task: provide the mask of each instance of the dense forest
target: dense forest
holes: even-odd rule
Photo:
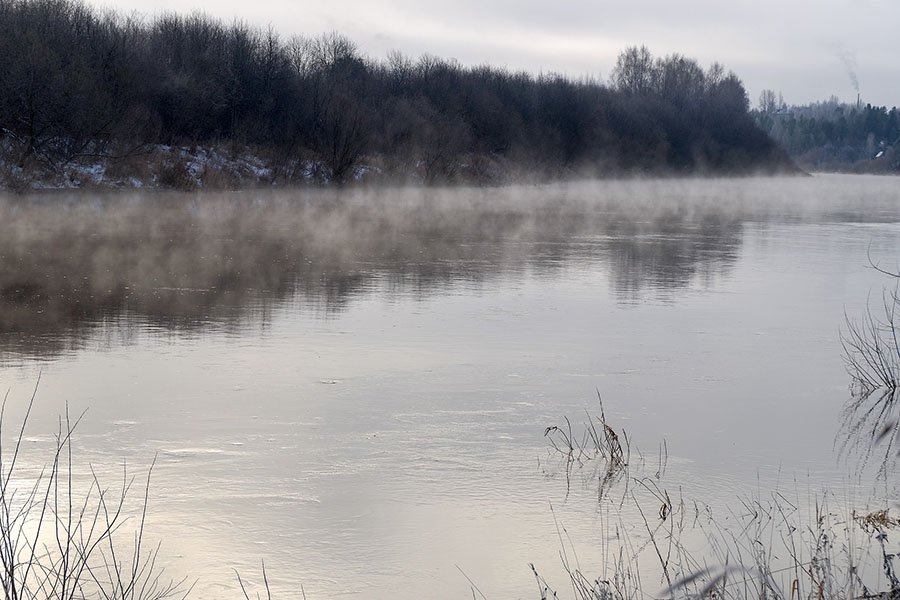
[[[497,182],[526,175],[532,178],[589,175],[776,172],[793,169],[789,159],[754,121],[742,81],[716,64],[705,70],[696,61],[679,55],[654,58],[643,46],[623,50],[608,83],[547,74],[535,75],[489,66],[464,67],[457,62],[427,55],[414,59],[395,52],[382,61],[363,55],[352,41],[337,34],[283,39],[276,33],[239,22],[226,24],[201,14],[165,14],[151,19],[95,10],[76,0],[0,0],[0,186],[31,187],[36,173],[65,174],[62,184],[83,185],[103,176],[119,185],[150,184],[169,187],[345,181],[380,177],[421,182]]]
[[[761,127],[804,168],[812,170],[874,172],[900,172],[900,110],[896,107],[890,108],[859,103],[842,103],[837,98],[801,106],[787,106],[772,90],[764,90],[760,96],[758,108],[753,111],[754,118]]]

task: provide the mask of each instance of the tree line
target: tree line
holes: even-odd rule
[[[676,54],[656,59],[643,47],[627,48],[620,56],[609,83],[554,74],[534,75],[486,65],[469,67],[427,54],[416,59],[396,52],[379,61],[363,54],[352,41],[338,34],[283,39],[276,31],[236,22],[227,24],[199,13],[190,15],[166,14],[151,19],[90,8],[78,0],[0,0],[0,125],[3,151],[15,165],[59,165],[77,161],[123,159],[154,145],[253,148],[281,161],[313,165],[327,180],[346,181],[361,164],[428,182],[490,180],[510,171],[555,176],[591,168],[596,173],[744,172],[790,168],[786,157],[752,119],[742,81],[716,64],[705,70],[694,60]]]
[[[771,90],[763,90],[753,115],[759,126],[803,166],[810,169],[871,171],[876,172],[900,172],[900,108],[857,103],[843,103],[835,97],[823,102],[816,102],[801,106],[789,106]]]

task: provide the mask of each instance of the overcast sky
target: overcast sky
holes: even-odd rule
[[[382,57],[393,48],[415,56],[425,52],[457,59],[465,64],[489,63],[537,72],[557,71],[576,77],[586,75],[608,77],[619,51],[625,46],[646,44],[655,55],[679,52],[698,59],[704,66],[717,60],[743,78],[753,104],[764,87],[783,92],[788,103],[804,103],[836,95],[843,100],[856,100],[855,75],[864,102],[892,106],[900,103],[900,0],[679,0],[341,0],[313,1],[255,0],[251,2],[232,0],[124,0],[117,2],[90,0],[92,4],[148,14],[169,10],[188,12],[198,9],[229,21],[236,17],[261,26],[273,25],[281,34],[315,34],[335,30],[352,38],[369,56]]]

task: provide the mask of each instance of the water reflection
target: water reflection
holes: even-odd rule
[[[633,466],[648,448],[649,477],[660,471],[684,496],[722,507],[741,490],[773,489],[796,472],[817,487],[846,478],[833,467],[835,416],[847,399],[837,331],[843,314],[858,315],[868,289],[883,283],[865,259],[899,255],[897,178],[842,178],[605,184],[558,187],[416,192],[38,197],[0,201],[0,361],[13,398],[27,397],[39,369],[29,359],[87,347],[44,366],[33,432],[56,432],[59,413],[91,410],[78,432],[87,465],[110,465],[102,480],[118,482],[120,459],[159,457],[154,475],[153,540],[162,540],[175,573],[201,577],[197,598],[238,596],[232,569],[253,574],[264,557],[278,594],[295,593],[303,582],[310,597],[456,597],[470,590],[453,565],[460,564],[490,598],[533,593],[529,561],[548,569],[559,564],[555,510],[576,541],[588,546],[583,564],[601,565],[605,551],[589,542],[598,534],[611,541],[621,525],[645,527],[638,513],[598,522],[596,489],[566,497],[561,480],[545,482],[534,461],[547,450],[542,428],[591,407],[594,387],[603,390],[610,422],[634,441]],[[671,462],[653,452],[662,439],[673,449]],[[603,470],[591,476],[592,485],[605,482]],[[562,567],[547,580],[566,581]]]
[[[115,324],[112,343],[126,343],[138,330],[157,329],[185,332],[267,326],[273,310],[286,305],[327,318],[343,311],[354,299],[379,292],[427,298],[459,286],[557,276],[571,269],[589,269],[607,278],[619,303],[638,303],[648,298],[665,301],[694,284],[705,288],[728,274],[740,255],[747,223],[820,221],[877,223],[897,220],[894,193],[861,195],[859,181],[777,179],[736,181],[630,182],[494,189],[215,193],[198,195],[124,194],[108,195],[84,194],[0,198],[0,352],[24,356],[50,356],[81,346],[106,324]],[[890,188],[890,182],[866,181],[867,188]]]
[[[79,346],[101,325],[116,322],[119,341],[127,341],[134,327],[193,330],[211,327],[233,329],[249,323],[265,326],[273,308],[290,301],[324,316],[343,310],[352,299],[378,290],[427,297],[460,283],[484,283],[487,279],[553,275],[575,265],[593,264],[607,270],[614,290],[622,301],[637,301],[645,291],[670,292],[727,273],[741,243],[743,216],[715,203],[693,204],[683,198],[656,206],[635,202],[630,204],[576,190],[516,189],[445,193],[413,191],[339,196],[324,192],[297,197],[268,193],[192,196],[129,195],[16,198],[0,201],[0,351],[26,355],[51,355]]]
[[[845,323],[841,333],[842,355],[850,380],[851,398],[844,410],[842,445],[844,451],[852,450],[860,453],[863,466],[874,454],[878,459],[879,475],[886,477],[896,463],[896,447],[900,441],[900,424],[897,397],[900,386],[900,322],[897,317],[900,306],[900,293],[895,283],[894,290],[882,289],[881,303],[873,305],[871,299],[859,318],[845,317]],[[873,262],[872,270],[896,280],[897,273],[883,269]]]
[[[656,216],[645,231],[637,232],[624,231],[611,239],[608,255],[614,289],[621,300],[635,302],[639,300],[646,289],[675,290],[687,287],[697,278],[705,285],[726,274],[737,257],[742,240],[744,216],[729,214],[714,207],[694,215],[666,214]],[[626,221],[612,226],[630,228],[633,224]]]
[[[837,438],[842,451],[858,456],[862,466],[866,466],[870,461],[881,477],[886,477],[892,470],[896,463],[900,441],[900,406],[896,390],[879,389],[862,391],[853,394],[842,415],[842,429]]]

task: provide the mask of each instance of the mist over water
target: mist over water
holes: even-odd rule
[[[27,455],[36,465],[64,407],[88,412],[80,426],[76,450],[111,480],[120,476],[121,459],[143,467],[159,454],[152,490],[149,535],[161,541],[169,572],[201,578],[193,598],[238,597],[232,568],[252,576],[264,558],[275,590],[297,592],[302,581],[307,597],[454,598],[471,593],[458,564],[489,597],[534,597],[531,561],[562,586],[559,546],[550,503],[581,551],[586,572],[602,558],[596,541],[613,527],[591,492],[547,474],[544,428],[596,408],[595,389],[603,394],[606,415],[652,463],[663,438],[670,449],[664,484],[709,505],[730,502],[737,491],[786,483],[793,488],[869,486],[849,480],[848,461],[833,450],[848,392],[838,336],[844,315],[862,311],[869,293],[891,283],[867,265],[870,258],[891,269],[900,249],[900,189],[897,178],[823,176],[814,178],[632,181],[477,189],[284,192],[181,195],[48,195],[0,198],[0,378],[11,391],[7,419],[16,419],[40,371],[42,376]]]

